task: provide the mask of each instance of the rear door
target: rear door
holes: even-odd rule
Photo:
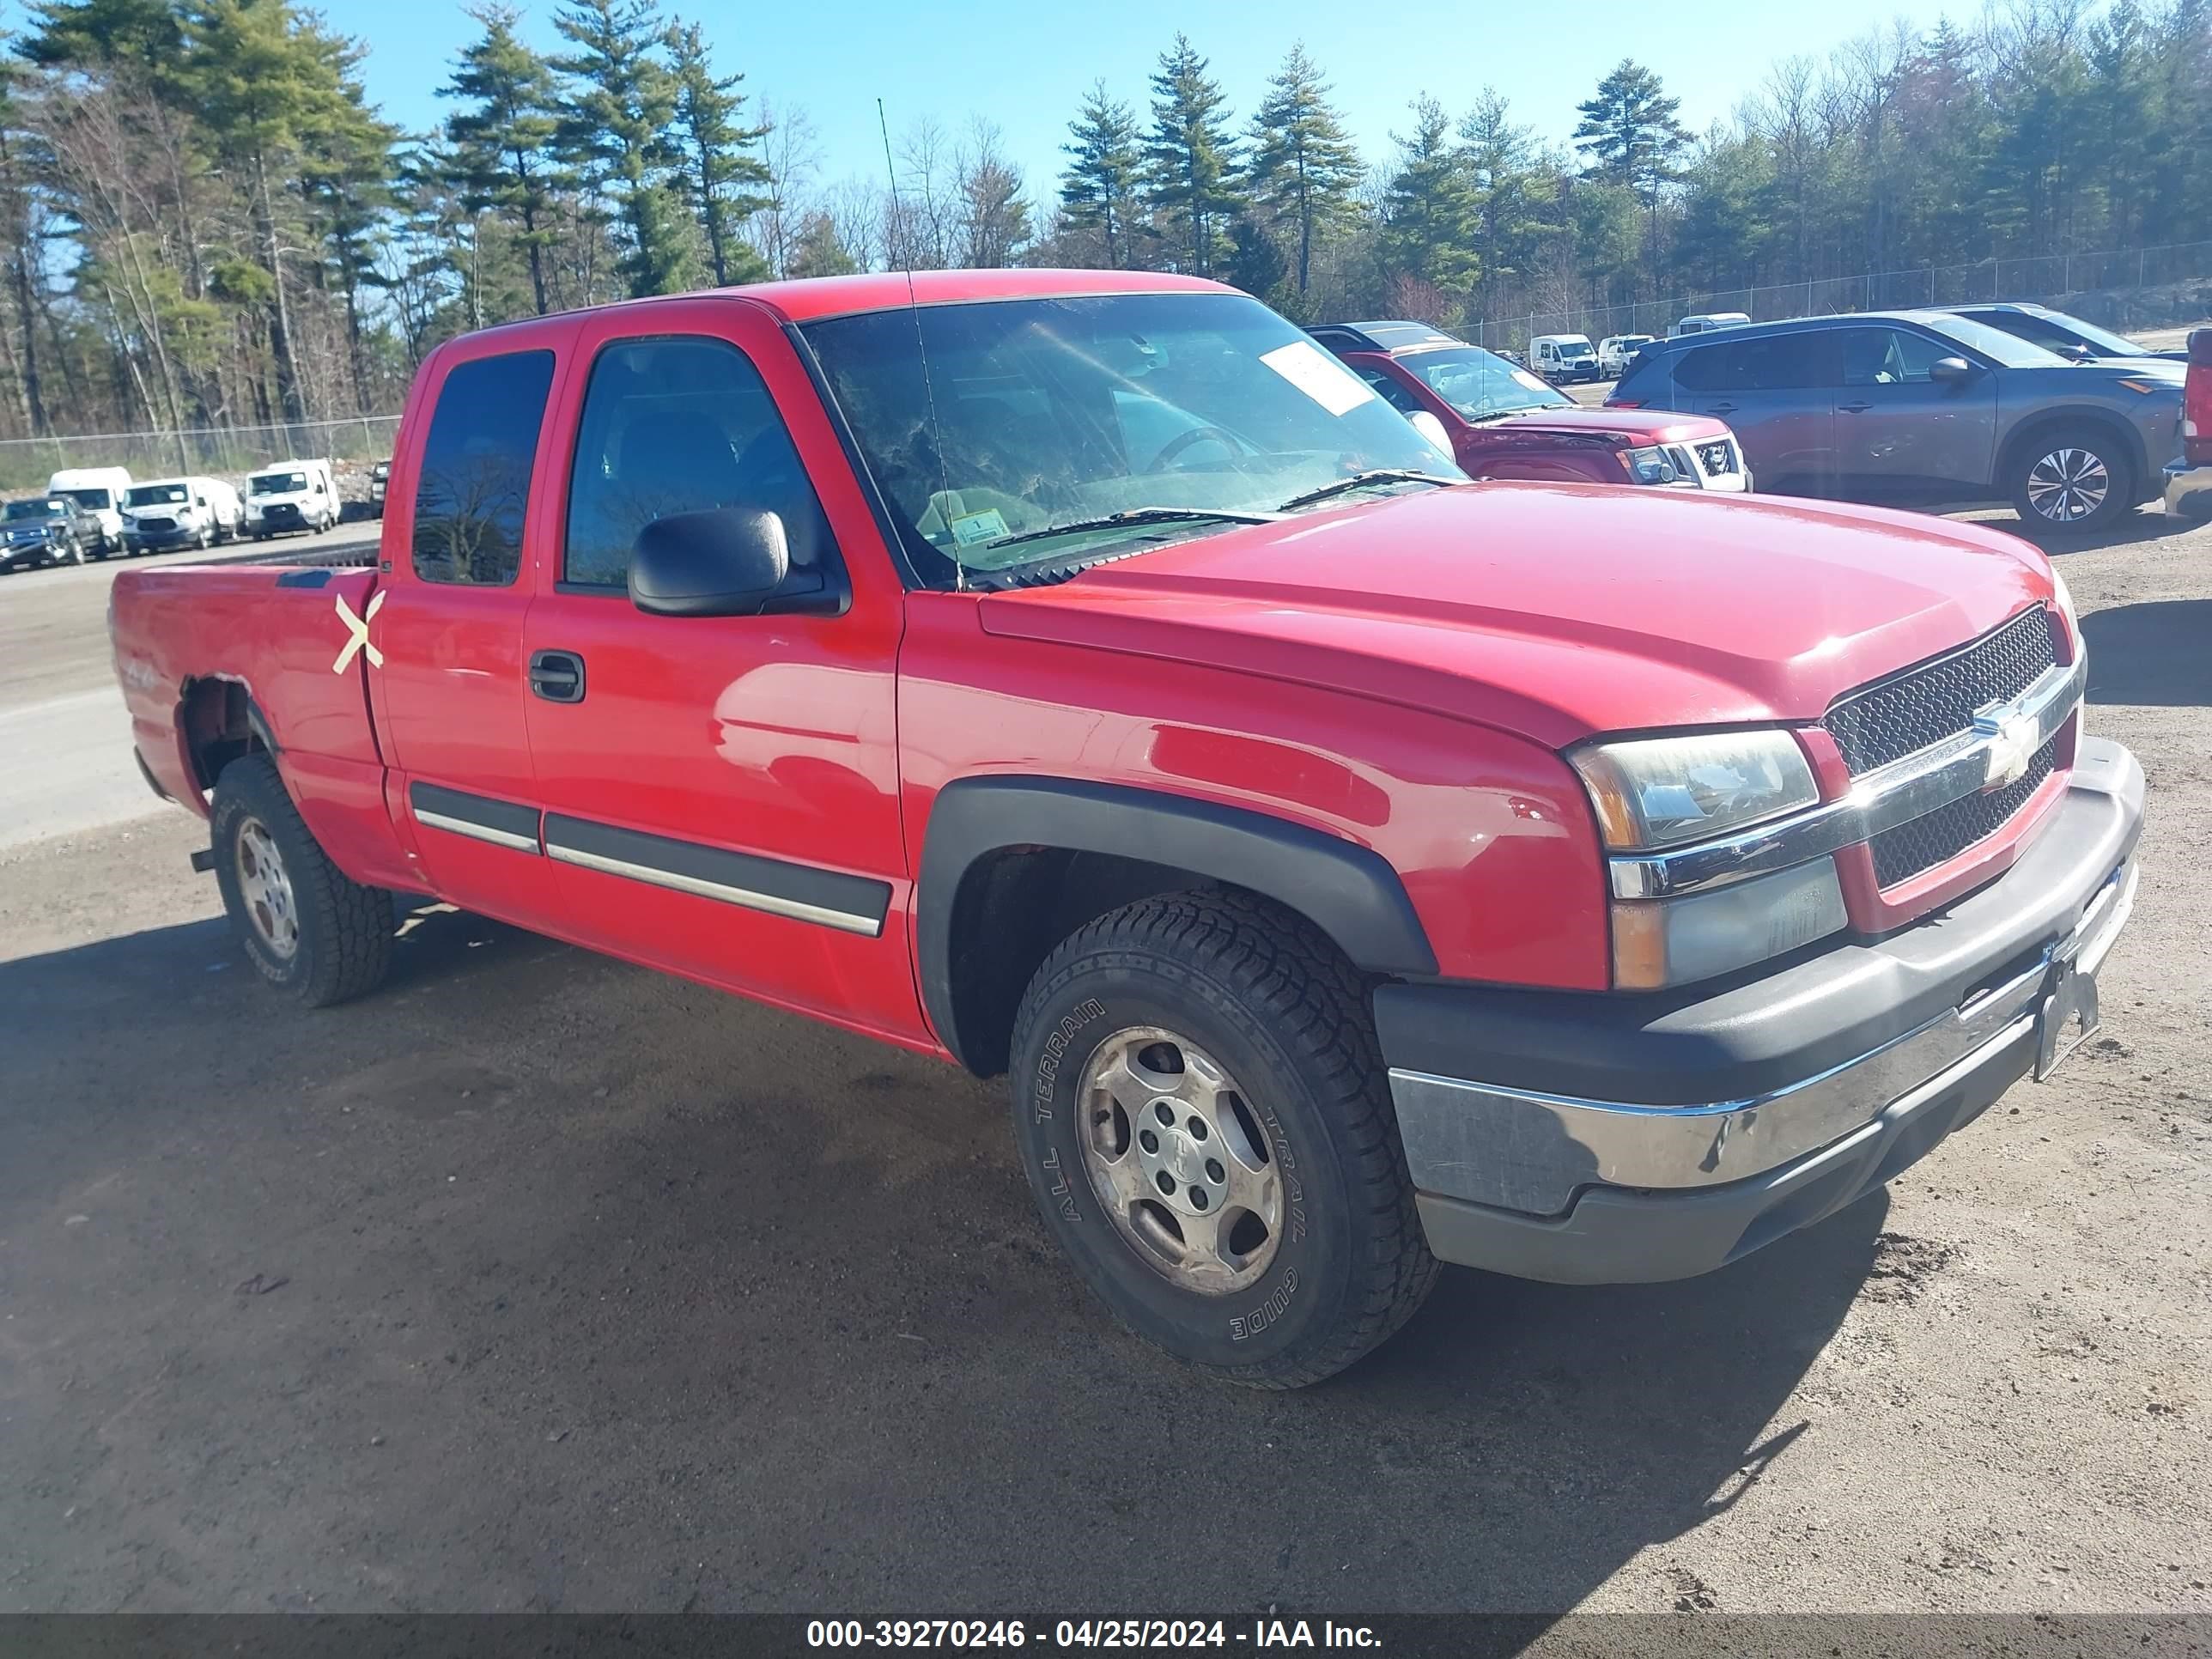
[[[1756,485],[1765,492],[1822,495],[1832,492],[1837,472],[1833,447],[1832,331],[1803,330],[1746,337],[1717,331],[1713,341],[1674,355],[1674,407],[1723,419],[1735,431]]]
[[[1936,382],[1929,370],[1939,359],[1966,356],[1956,343],[1901,325],[1866,325],[1838,330],[1840,349],[1835,427],[1843,493],[1851,499],[1918,506],[1984,499],[1991,473],[1996,417],[1996,376],[1984,367],[1964,382]]]
[[[341,607],[332,620],[334,651],[357,640],[367,654],[380,743],[428,885],[457,904],[532,926],[551,919],[551,883],[538,848],[536,789],[525,709],[524,623],[532,596],[526,573],[546,533],[547,504],[532,492],[563,361],[558,335],[537,334],[532,349],[496,351],[475,340],[435,365],[404,425],[410,444],[395,463],[374,612],[352,617]]]
[[[904,590],[804,366],[773,319],[753,305],[707,300],[655,313],[650,333],[619,309],[588,319],[580,337],[565,427],[575,435],[547,485],[562,507],[524,637],[533,685],[526,701],[550,867],[567,935],[763,999],[908,1039],[922,1029],[905,927],[907,878],[898,794],[895,676]],[[820,597],[769,615],[685,617],[651,615],[633,605],[625,586],[631,549],[641,528],[670,516],[739,506],[769,509],[782,520],[794,574],[819,575]]]

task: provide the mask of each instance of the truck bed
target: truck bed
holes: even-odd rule
[[[374,597],[379,572],[356,550],[314,559],[174,566],[118,573],[109,605],[110,637],[137,751],[151,784],[161,793],[205,817],[216,773],[250,745],[268,749],[313,833],[355,878],[416,885],[383,801],[384,769],[368,704],[366,651],[349,648]]]

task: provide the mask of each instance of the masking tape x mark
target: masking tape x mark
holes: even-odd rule
[[[385,660],[380,649],[369,641],[369,623],[377,614],[386,597],[384,592],[377,592],[369,600],[364,615],[356,617],[342,594],[336,598],[336,612],[350,635],[333,664],[332,672],[342,673],[346,670],[357,653],[365,653],[370,665],[380,667]]]

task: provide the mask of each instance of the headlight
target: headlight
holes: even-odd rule
[[[1666,447],[1655,446],[1620,452],[1622,464],[1634,483],[1650,485],[1673,483],[1686,477]]]
[[[1659,848],[1722,835],[1819,802],[1820,794],[1809,765],[1796,740],[1785,731],[1759,729],[1592,744],[1568,756],[1590,794],[1607,847],[1615,852]]]

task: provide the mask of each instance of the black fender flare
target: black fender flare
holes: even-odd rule
[[[955,1004],[955,918],[964,883],[993,853],[1012,848],[1110,854],[1177,868],[1268,897],[1311,921],[1364,972],[1382,975],[1434,976],[1438,966],[1422,924],[1395,870],[1379,854],[1340,836],[1266,813],[1143,788],[1054,778],[982,777],[956,780],[939,790],[928,817],[915,899],[917,956],[923,1006],[938,1036],[963,1064],[973,1064],[963,1048]]]

